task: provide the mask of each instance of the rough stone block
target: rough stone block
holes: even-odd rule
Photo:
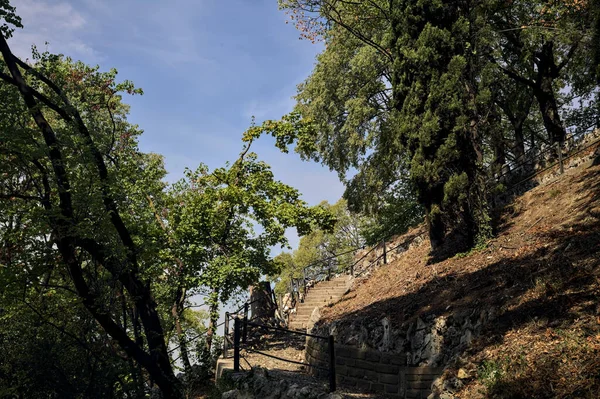
[[[343,357],[354,357],[356,356],[353,356],[353,352],[349,347],[343,346],[337,346],[336,344],[335,349],[336,355]]]
[[[343,376],[338,380],[342,385],[350,387],[355,387],[356,385],[356,380],[352,378],[345,376]]]
[[[418,399],[427,398],[429,392],[425,390],[419,390],[407,389],[405,394],[405,398],[410,399]]]
[[[358,378],[362,378],[364,375],[364,370],[352,368],[348,368],[348,370],[347,374],[350,376]]]
[[[348,375],[348,368],[345,366],[338,365],[340,366],[336,366],[336,370],[335,370],[337,375]]]
[[[370,389],[371,382],[370,382],[366,380],[357,380],[356,386],[360,389],[362,389],[366,390]]]
[[[433,381],[411,381],[408,385],[407,389],[415,389],[430,390],[432,385]]]
[[[399,385],[400,381],[400,377],[397,375],[390,375],[380,374],[379,377],[379,382],[386,384],[392,384]]]
[[[407,384],[411,384],[413,382],[432,382],[435,378],[432,376],[418,375],[412,375],[406,374],[406,378]]]
[[[388,364],[379,364],[375,366],[375,370],[379,373],[386,374],[391,374],[398,375],[401,367]]]
[[[406,365],[406,356],[403,354],[398,354],[396,355],[391,357],[390,362],[391,364],[395,365],[402,366]]]
[[[415,375],[437,375],[442,373],[443,372],[443,368],[439,367],[434,367],[422,366],[420,367],[407,367],[406,366],[405,371],[408,376],[410,374]]]
[[[343,358],[344,364],[348,366],[355,366],[356,364],[356,360],[352,358]]]
[[[399,389],[399,386],[397,385],[385,385],[384,392],[387,393],[393,394],[398,393]]]
[[[355,359],[365,360],[366,358],[367,350],[361,349],[357,349],[353,357],[357,358]]]
[[[365,359],[372,362],[379,362],[381,358],[381,354],[374,351],[369,351],[365,353]]]
[[[379,383],[372,383],[370,389],[371,392],[376,393],[383,393],[384,391],[384,385]]]
[[[376,365],[367,361],[361,360],[357,360],[355,363],[355,367],[365,370],[374,370]]]

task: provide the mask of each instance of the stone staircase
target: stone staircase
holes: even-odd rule
[[[322,307],[336,302],[347,292],[350,287],[352,279],[351,276],[344,275],[332,279],[328,281],[319,282],[309,289],[303,301],[296,306],[296,312],[290,315],[290,329],[302,330],[306,329],[311,315],[315,307]]]

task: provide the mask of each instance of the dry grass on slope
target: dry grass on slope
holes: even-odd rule
[[[423,315],[448,315],[465,308],[497,308],[498,316],[462,356],[463,365],[470,375],[460,393],[460,397],[549,397],[600,397],[600,308],[597,300],[600,289],[600,167],[596,166],[568,174],[553,182],[529,191],[504,210],[501,216],[497,236],[486,249],[427,265],[430,248],[427,240],[411,249],[391,264],[381,267],[334,306],[324,311],[325,320],[337,320],[343,325],[359,317],[367,320],[379,320],[386,315],[395,326]]]

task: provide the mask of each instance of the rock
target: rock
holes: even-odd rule
[[[416,332],[411,341],[411,348],[416,349],[422,348],[424,345],[425,336],[425,332],[422,330],[420,330]]]
[[[307,323],[307,332],[310,333],[314,327],[316,323],[320,320],[321,316],[321,315],[320,311],[318,307],[315,307],[312,312],[310,317]]]
[[[463,334],[460,341],[461,344],[465,344],[469,345],[471,343],[472,339],[472,334],[471,330],[467,329],[466,329]]]
[[[462,379],[466,379],[470,378],[470,376],[466,370],[462,368],[460,368],[457,373],[457,377],[462,380]]]
[[[423,341],[423,345],[425,345],[425,346],[429,344],[430,343],[432,338],[432,334],[430,333],[431,334],[426,334],[424,337]]]
[[[221,398],[224,399],[251,399],[251,396],[244,394],[240,391],[236,389],[225,392],[225,393],[222,394]]]
[[[359,342],[359,336],[356,334],[349,336],[345,342],[343,342],[347,345],[356,346],[358,346]]]

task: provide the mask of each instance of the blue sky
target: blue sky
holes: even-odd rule
[[[297,85],[309,75],[321,46],[300,39],[292,24],[285,24],[287,16],[278,9],[276,0],[11,0],[23,20],[24,29],[17,31],[11,43],[14,52],[26,58],[32,44],[55,53],[61,53],[91,64],[99,64],[102,69],[117,68],[121,79],[129,79],[144,90],[144,95],[125,99],[132,107],[130,120],[145,130],[140,143],[142,150],[164,154],[170,181],[179,179],[185,167],[195,168],[201,161],[213,168],[235,159],[241,148],[241,134],[250,125],[253,114],[259,124],[262,120],[278,118],[292,109]],[[276,178],[299,189],[310,204],[316,204],[322,200],[334,202],[342,196],[343,188],[336,174],[316,163],[301,161],[295,153],[281,154],[273,145],[273,139],[264,137],[252,146],[260,158],[272,166]],[[288,232],[293,245],[298,241],[294,233]]]

